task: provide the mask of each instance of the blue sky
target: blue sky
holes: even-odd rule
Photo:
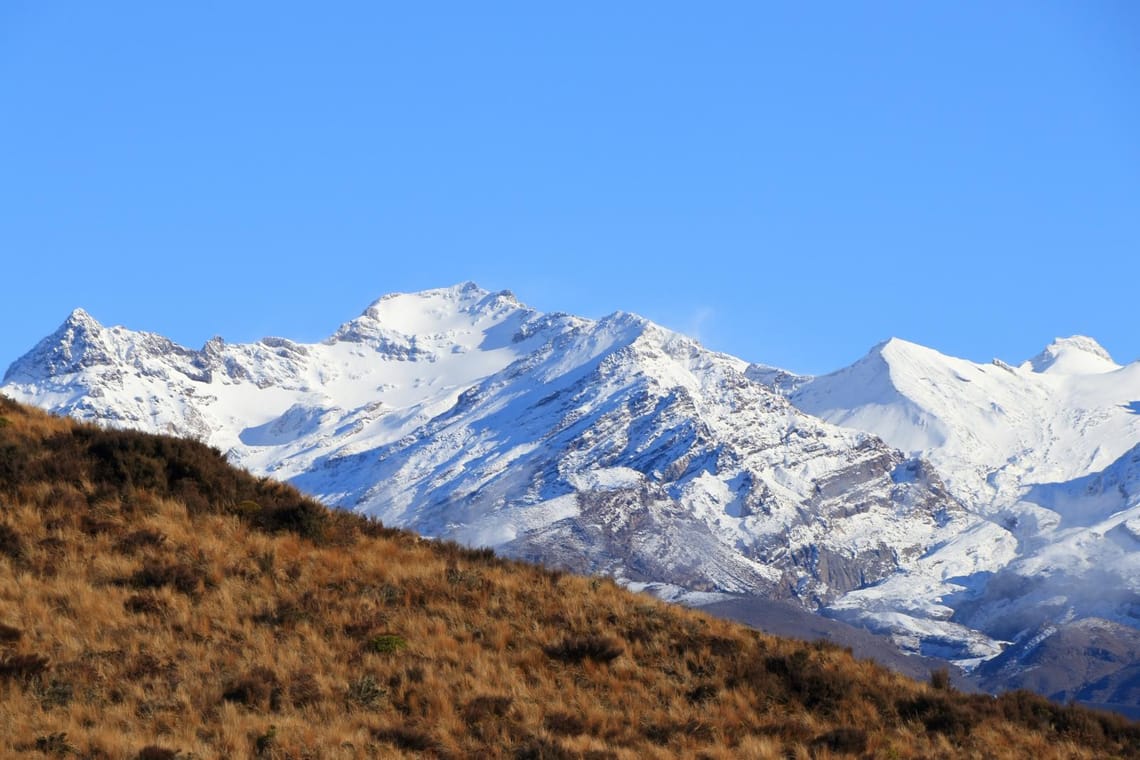
[[[892,334],[971,359],[1021,361],[1059,335],[1090,333],[1122,361],[1140,358],[1136,313],[1140,265],[1140,4],[1129,2],[512,3],[16,2],[0,4],[0,247],[4,286],[0,307],[0,367],[12,361],[81,305],[102,322],[156,331],[195,347],[216,333],[234,342],[274,335],[317,341],[382,294],[473,280],[491,289],[510,289],[535,308],[598,316],[622,308],[695,335],[712,348],[803,372],[835,370]]]

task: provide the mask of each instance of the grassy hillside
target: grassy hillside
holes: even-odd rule
[[[835,648],[778,640],[737,625],[626,592],[607,580],[569,576],[414,536],[320,506],[287,487],[232,470],[217,452],[192,442],[81,426],[0,400],[0,755],[7,757],[169,758],[262,757],[274,758],[461,757],[575,758],[1076,757],[1140,756],[1140,727],[1121,718],[1062,707],[1023,692],[993,700],[907,680]]]

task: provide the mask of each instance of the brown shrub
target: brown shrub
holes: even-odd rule
[[[37,751],[50,756],[64,757],[69,755],[78,754],[78,749],[69,743],[66,732],[56,732],[51,734],[38,737],[35,741],[33,747]]]
[[[543,720],[543,725],[545,729],[556,735],[570,736],[582,734],[586,731],[586,723],[579,717],[568,712],[554,711],[545,716]]]
[[[463,708],[461,714],[464,721],[469,726],[474,726],[478,724],[494,720],[500,720],[506,717],[513,702],[512,698],[508,696],[493,696],[487,695],[476,697],[469,701]]]
[[[715,737],[714,729],[710,723],[696,720],[672,721],[650,722],[642,725],[642,733],[652,743],[663,746],[682,737],[704,743],[711,743]]]
[[[370,674],[365,674],[350,681],[345,692],[345,699],[351,705],[373,710],[378,708],[387,693],[376,677]]]
[[[719,694],[719,687],[714,683],[702,683],[691,689],[686,693],[686,697],[690,703],[697,704],[703,703],[713,699]]]
[[[969,703],[948,698],[943,694],[920,694],[911,698],[900,700],[897,704],[898,715],[905,720],[919,720],[929,732],[943,734],[953,738],[960,738],[969,733],[982,717]]]
[[[69,680],[54,677],[49,679],[40,678],[32,680],[33,694],[39,701],[42,708],[48,710],[58,707],[64,707],[71,703],[75,695],[75,684]]]
[[[841,727],[822,734],[812,742],[812,748],[824,748],[835,753],[860,755],[866,751],[868,740],[866,731],[852,727]]]
[[[139,750],[135,756],[135,760],[177,760],[182,753],[177,750],[166,748],[156,745],[148,745]]]
[[[269,668],[259,666],[226,683],[222,695],[223,700],[237,703],[256,710],[279,710],[281,690],[276,674]]]
[[[166,562],[158,560],[148,560],[130,577],[129,584],[138,589],[169,587],[181,593],[192,596],[198,594],[206,583],[206,576],[200,567],[184,562]]]
[[[10,526],[0,522],[0,555],[8,557],[10,560],[17,561],[21,560],[25,557],[26,549],[23,538]]]
[[[127,664],[124,673],[128,678],[135,681],[164,676],[174,668],[173,663],[163,661],[149,653],[143,652],[132,658]]]
[[[0,646],[9,646],[18,642],[22,636],[22,631],[15,627],[0,623]]]
[[[153,614],[160,615],[168,612],[169,606],[166,600],[151,593],[144,594],[136,594],[129,597],[124,601],[124,608],[129,612],[136,614]]]
[[[325,536],[325,530],[329,511],[314,501],[297,497],[290,501],[275,504],[258,512],[252,521],[256,526],[270,533],[288,531],[317,542],[321,541]]]
[[[580,760],[581,754],[568,750],[556,742],[545,738],[532,736],[526,739],[515,751],[514,756],[515,760]]]
[[[416,752],[427,752],[433,750],[438,743],[427,733],[417,728],[406,726],[389,727],[372,730],[372,737],[377,741],[390,744],[400,749]]]
[[[27,681],[45,672],[50,662],[49,657],[33,654],[12,654],[0,659],[0,680],[18,680]]]
[[[555,644],[549,645],[544,648],[544,652],[553,659],[565,662],[580,662],[587,659],[602,663],[609,663],[625,652],[620,643],[611,637],[599,635],[571,636]]]
[[[150,529],[139,529],[131,532],[122,537],[115,545],[116,550],[125,554],[132,554],[144,548],[161,547],[166,542],[167,538],[161,531]]]
[[[836,667],[827,666],[812,657],[809,650],[800,648],[788,655],[783,654],[767,656],[764,661],[765,669],[778,679],[784,691],[792,698],[801,703],[808,709],[830,714],[834,712],[846,698],[855,696],[859,693],[858,684],[852,677]]]
[[[310,705],[319,703],[323,697],[320,687],[312,671],[304,670],[291,674],[288,690],[289,697],[293,706],[300,708]]]
[[[85,534],[92,537],[109,533],[115,533],[121,530],[120,524],[112,520],[105,519],[91,515],[83,515],[80,520],[80,530]]]

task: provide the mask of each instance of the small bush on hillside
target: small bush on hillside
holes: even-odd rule
[[[514,754],[514,760],[578,760],[586,756],[578,752],[571,752],[557,743],[544,738],[531,736],[518,747]],[[604,757],[611,758],[615,756],[611,753],[606,753]]]
[[[700,704],[711,700],[715,698],[719,692],[719,688],[714,683],[702,683],[687,692],[686,696],[689,702],[696,704]]]
[[[565,662],[580,662],[587,659],[602,663],[609,663],[625,652],[619,642],[609,636],[587,635],[581,636],[569,637],[555,644],[550,645],[544,648],[544,652],[551,658]]]
[[[952,737],[959,737],[970,732],[982,717],[964,702],[951,700],[943,695],[920,695],[913,698],[902,700],[897,704],[898,714],[905,720],[919,720],[929,732],[942,734]]]
[[[0,443],[0,486],[12,491],[17,484],[27,481],[31,467],[29,451],[24,447],[15,443]]]
[[[254,736],[253,741],[254,757],[263,757],[270,756],[277,744],[276,737],[277,732],[275,726],[271,725],[268,729],[261,733]]]
[[[152,560],[147,562],[131,576],[130,582],[133,587],[141,589],[170,587],[182,593],[192,595],[201,589],[201,577],[190,567],[183,564],[171,564]]]
[[[35,741],[34,746],[35,750],[47,755],[60,757],[74,754],[78,754],[78,749],[72,745],[68,741],[66,732],[56,732],[51,734],[38,737]]]
[[[390,744],[400,749],[415,752],[429,752],[435,747],[436,743],[429,734],[419,729],[407,726],[397,726],[388,728],[376,729],[371,734],[376,741]]]
[[[223,700],[240,704],[252,709],[263,710],[279,710],[281,689],[276,674],[268,668],[259,665],[239,677],[227,683],[222,695]]]
[[[642,728],[643,735],[652,743],[663,746],[682,737],[691,738],[707,743],[713,740],[714,736],[713,730],[709,724],[696,720],[672,721],[652,722],[644,724]]]
[[[408,648],[408,643],[403,637],[393,634],[383,634],[371,638],[368,643],[368,650],[375,653],[382,654],[388,654],[395,653]]]
[[[115,545],[116,550],[125,554],[133,554],[143,548],[155,548],[162,547],[168,538],[161,531],[149,529],[139,529],[129,533],[121,538]]]
[[[0,646],[16,644],[22,636],[22,631],[15,627],[0,623]]]
[[[579,717],[568,712],[556,711],[544,716],[543,727],[555,735],[572,736],[581,734],[586,731],[586,723]]]
[[[192,559],[183,559],[168,561],[149,559],[130,577],[129,584],[136,589],[153,589],[167,587],[191,597],[195,597],[206,588],[212,588],[216,583],[209,572],[207,560],[202,556]]]
[[[828,667],[811,657],[807,649],[798,649],[790,655],[771,655],[765,659],[764,664],[767,671],[778,678],[790,695],[810,709],[828,713],[834,712],[845,699],[857,692],[857,684],[837,668]]]
[[[45,679],[41,677],[31,679],[30,683],[32,693],[39,702],[42,709],[49,710],[58,707],[65,707],[73,700],[75,690],[72,682],[59,678]]]
[[[0,659],[0,680],[14,680],[27,681],[44,673],[48,666],[50,661],[49,657],[33,654],[13,654]]]
[[[387,693],[374,676],[366,674],[350,682],[345,693],[345,698],[350,704],[371,710],[378,708]]]
[[[511,696],[479,696],[469,701],[462,710],[462,715],[464,722],[471,726],[502,718],[506,716],[513,702]]]
[[[124,608],[129,612],[136,614],[154,614],[158,615],[166,613],[170,607],[166,600],[151,593],[145,594],[136,594],[129,597],[124,601]]]
[[[291,702],[294,706],[299,708],[318,703],[323,697],[320,687],[312,671],[304,670],[291,674],[288,690],[288,694]]]
[[[328,511],[315,502],[303,499],[297,499],[291,503],[281,504],[259,511],[254,518],[254,524],[270,533],[288,531],[317,542],[324,538]]]
[[[119,524],[111,520],[104,519],[94,515],[84,515],[80,521],[80,530],[85,534],[92,537],[104,534],[116,533],[122,528]]]
[[[134,760],[178,760],[182,752],[177,750],[166,748],[156,745],[149,745],[139,750]]]
[[[868,739],[866,732],[862,729],[851,727],[840,727],[819,736],[812,743],[813,748],[823,748],[836,753],[861,755],[866,751]]]
[[[0,555],[5,556],[14,561],[18,561],[24,558],[26,553],[25,545],[22,537],[10,526],[0,522]]]

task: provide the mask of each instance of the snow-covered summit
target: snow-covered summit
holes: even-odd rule
[[[251,470],[291,480],[328,501],[423,531],[642,582],[667,583],[679,588],[792,595],[814,605],[888,573],[929,545],[963,514],[932,471],[867,435],[839,429],[799,412],[783,396],[749,377],[750,364],[705,348],[638,315],[619,311],[597,320],[534,311],[506,292],[493,293],[466,282],[453,287],[383,296],[322,343],[300,344],[278,337],[240,345],[213,338],[198,352],[145,333],[89,325],[55,333],[21,361],[2,391],[11,396],[88,420],[202,437]],[[97,362],[43,361],[72,351],[80,329],[90,334],[83,344],[101,349]],[[860,492],[858,503],[847,503],[848,488]]]
[[[1140,472],[1135,464],[1140,436],[1140,364],[1118,366],[1094,339],[1079,336],[1056,340],[1037,357],[1016,367],[1000,361],[982,365],[899,340],[886,341],[850,367],[800,383],[789,395],[798,408],[834,423],[870,433],[934,464],[950,491],[986,521],[927,556],[903,573],[874,588],[857,591],[836,604],[835,613],[866,626],[930,642],[930,620],[949,614],[955,623],[1001,638],[1010,636],[1009,625],[1037,627],[1092,615],[1138,626],[1136,594],[1140,592],[1140,533],[1129,532],[1138,524]],[[965,556],[988,553],[996,562],[984,573],[964,570],[958,563]],[[949,609],[943,600],[957,599]]]
[[[469,281],[455,286],[412,293],[400,293],[385,295],[374,302],[358,317],[342,326],[330,340],[363,340],[382,335],[394,335],[439,341],[449,339],[457,341],[456,345],[465,345],[465,341],[489,324],[499,322],[512,315],[528,315],[534,313],[519,302],[508,290],[492,294]]]
[[[57,386],[60,378],[104,368],[126,365],[141,371],[148,371],[148,357],[165,355],[167,361],[173,366],[179,366],[179,371],[195,373],[187,360],[194,353],[157,334],[132,331],[119,326],[105,327],[82,308],[76,308],[53,333],[41,341],[28,353],[14,362],[4,375],[3,384],[24,383],[44,383]]]
[[[1140,397],[1140,363],[1121,367],[1093,339],[1077,336],[1055,341],[1036,358],[1016,367],[997,360],[986,365],[948,356],[928,348],[897,339],[883,342],[850,367],[801,383],[790,397],[799,408],[836,424],[874,433],[893,445],[931,460],[943,473],[953,491],[985,511],[1013,504],[1032,483],[1070,480],[1107,466],[1140,439],[1140,418],[1129,406]]]
[[[1028,361],[1026,365],[1034,372],[1062,375],[1077,375],[1100,374],[1117,370],[1121,368],[1112,358],[1110,354],[1095,340],[1085,336],[1075,335],[1067,338],[1057,338],[1038,355]]]

